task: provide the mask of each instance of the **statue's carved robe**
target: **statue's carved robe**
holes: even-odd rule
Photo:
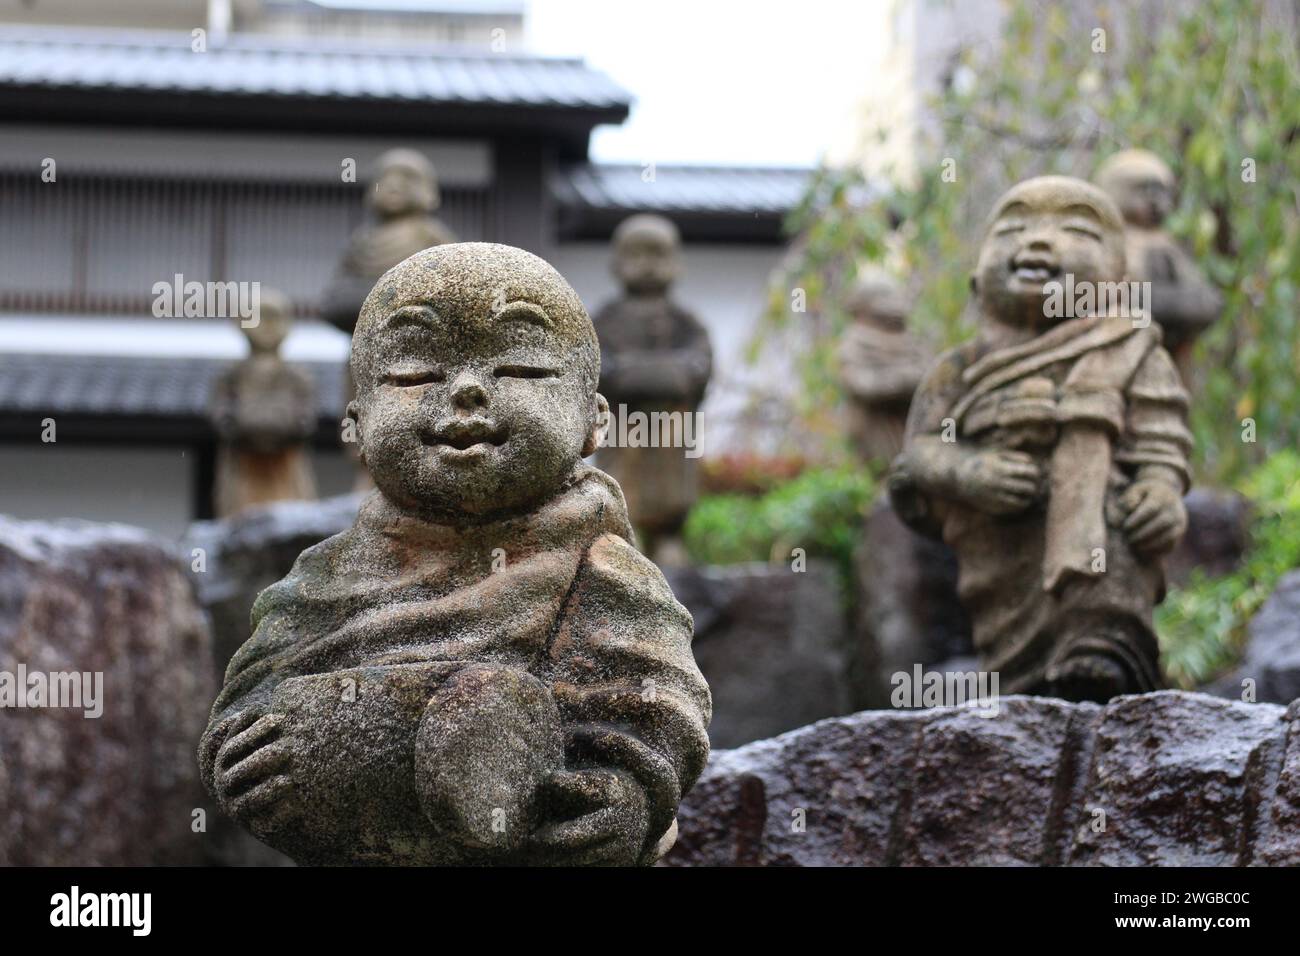
[[[217,517],[226,517],[251,506],[278,501],[312,499],[317,496],[307,445],[316,430],[315,384],[307,374],[275,357],[254,356],[229,368],[214,383],[210,414],[219,439],[215,472],[214,507]]]
[[[972,620],[975,644],[985,670],[1000,672],[1004,693],[1039,690],[1049,665],[1066,653],[1094,647],[1124,661],[1135,691],[1159,687],[1158,652],[1152,621],[1152,606],[1163,599],[1165,584],[1161,558],[1135,554],[1122,530],[1121,494],[1148,468],[1154,481],[1174,472],[1186,491],[1191,437],[1186,424],[1188,399],[1155,324],[1139,330],[1129,318],[1084,318],[1067,321],[1022,345],[990,351],[977,340],[943,355],[915,396],[907,436],[939,436],[955,425],[957,441],[975,446],[1011,448],[1031,453],[1046,475],[1044,493],[1026,512],[1009,516],[990,516],[961,502],[927,494],[909,474],[908,449],[891,477],[891,496],[900,515],[918,530],[943,538],[959,559],[959,595]]]
[[[907,416],[913,394],[920,383],[932,357],[918,341],[905,330],[891,331],[856,321],[846,329],[841,339],[839,351],[841,378],[849,398],[849,434],[864,461],[878,460],[888,463],[902,450]]]
[[[646,790],[650,821],[642,862],[653,862],[658,843],[671,826],[680,796],[695,782],[707,758],[711,699],[691,653],[692,621],[656,568],[628,543],[631,531],[618,487],[603,473],[580,463],[566,488],[532,513],[464,528],[434,524],[402,514],[377,492],[365,499],[354,527],[303,552],[288,577],[261,593],[253,609],[254,636],[233,656],[208,731],[228,715],[251,709],[257,713],[310,710],[312,719],[288,731],[356,740],[356,749],[303,744],[321,757],[295,784],[313,807],[310,835],[282,834],[275,844],[298,858],[334,863],[400,859],[413,863],[461,862],[420,811],[411,750],[424,705],[441,682],[466,665],[485,663],[527,671],[550,689],[561,716],[567,767],[606,767],[630,773]],[[371,710],[336,703],[346,681]],[[320,683],[319,701],[303,702],[303,680]],[[213,767],[202,767],[210,791]]]
[[[707,331],[694,316],[667,298],[641,298],[626,296],[605,306],[592,318],[603,354],[599,391],[608,399],[615,418],[639,412],[649,416],[658,413],[694,414],[699,406],[712,371],[712,352]],[[676,532],[698,496],[698,457],[687,457],[682,447],[606,447],[600,451],[598,462],[617,481],[625,494],[631,521],[637,529],[651,534]]]

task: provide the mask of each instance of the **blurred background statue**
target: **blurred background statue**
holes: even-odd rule
[[[867,266],[860,271],[845,306],[852,321],[841,337],[839,352],[840,375],[848,398],[850,439],[864,461],[881,460],[887,464],[902,450],[905,425],[912,397],[933,356],[905,327],[909,308],[902,285],[882,269]]]
[[[670,289],[680,272],[680,236],[674,224],[661,216],[640,213],[622,221],[613,234],[613,272],[623,287],[623,294],[599,310],[593,319],[602,350],[601,392],[609,401],[613,423],[597,463],[620,483],[643,551],[658,563],[670,565],[687,563],[679,532],[698,494],[698,459],[678,442],[675,447],[622,446],[618,425],[636,415],[671,414],[698,437],[696,414],[712,372],[712,351],[707,331],[697,318],[670,298]]]
[[[278,352],[292,325],[291,305],[283,293],[262,289],[257,324],[241,328],[249,342],[250,354],[218,377],[214,383],[210,411],[218,439],[214,510],[217,517],[227,517],[253,505],[277,501],[315,498],[316,492],[307,445],[316,428],[316,403],[314,383],[306,373],[287,364]]]
[[[1173,207],[1177,186],[1172,172],[1165,162],[1149,151],[1136,149],[1119,152],[1105,160],[1097,172],[1097,183],[1113,198],[1125,218],[1128,273],[1130,280],[1151,282],[1151,316],[1162,327],[1164,348],[1171,353],[1185,383],[1191,383],[1191,354],[1196,338],[1217,319],[1223,308],[1223,299],[1217,290],[1207,282],[1193,261],[1162,226]]]
[[[448,227],[431,214],[440,206],[440,194],[434,167],[421,153],[410,149],[393,149],[380,156],[368,203],[373,220],[355,231],[322,302],[322,318],[349,334],[355,326],[362,303],[379,277],[390,268],[412,255],[429,247],[456,241]]]
[[[355,231],[331,283],[324,294],[321,307],[322,318],[348,334],[352,333],[363,302],[380,276],[405,259],[427,248],[456,241],[456,237],[447,226],[432,214],[440,206],[441,198],[434,167],[424,155],[412,149],[399,148],[386,151],[379,159],[368,201],[373,220]],[[354,445],[345,442],[345,447],[358,465],[356,488],[361,491],[372,487],[369,475],[356,458]],[[356,392],[350,369],[345,365],[345,405],[355,397]]]

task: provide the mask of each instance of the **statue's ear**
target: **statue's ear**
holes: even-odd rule
[[[605,437],[609,427],[609,404],[603,395],[595,393],[593,397],[591,418],[588,427],[588,433],[583,446],[581,457],[585,458],[593,454],[603,443]]]
[[[360,410],[358,401],[353,399],[347,406],[341,425],[342,430],[341,434],[342,440],[346,443],[356,443],[358,456],[364,466],[365,458],[363,437],[360,420]]]

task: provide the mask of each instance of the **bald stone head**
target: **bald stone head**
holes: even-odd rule
[[[434,167],[422,153],[411,149],[397,148],[386,152],[379,157],[370,199],[372,207],[380,219],[385,220],[413,214],[428,214],[440,205],[440,196]]]
[[[859,269],[845,303],[846,309],[854,321],[889,331],[900,331],[904,329],[908,310],[907,300],[902,284],[889,273],[876,266],[867,266]]]
[[[278,290],[262,287],[259,291],[257,322],[247,325],[244,319],[239,319],[240,328],[250,344],[250,352],[254,355],[275,355],[291,330],[293,319],[291,302],[286,295]]]
[[[613,233],[614,258],[613,271],[628,293],[634,295],[664,295],[680,273],[680,235],[676,226],[664,217],[651,214],[636,214],[622,221]]]
[[[1115,201],[1126,221],[1136,226],[1153,229],[1160,226],[1173,208],[1176,186],[1174,175],[1168,165],[1155,154],[1145,150],[1131,149],[1112,155],[1099,167],[1096,178],[1098,185]]]
[[[1045,284],[1064,281],[1071,274],[1077,287],[1081,283],[1119,282],[1125,278],[1125,248],[1123,220],[1113,202],[1098,187],[1077,178],[1061,176],[1041,176],[1021,182],[1006,192],[996,203],[987,228],[971,285],[984,314],[1015,324],[1042,325],[1058,321],[1044,316]]]
[[[528,509],[557,493],[580,459],[593,452],[607,404],[596,392],[600,366],[599,349],[592,324],[577,294],[551,265],[522,249],[490,243],[454,243],[431,248],[408,258],[382,276],[365,301],[353,336],[351,362],[359,394],[346,413],[355,423],[362,458],[380,491],[407,512],[451,522]]]

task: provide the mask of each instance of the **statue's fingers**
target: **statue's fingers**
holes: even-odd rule
[[[1129,486],[1120,496],[1120,503],[1125,510],[1131,511],[1139,505],[1146,496],[1149,490],[1138,484],[1134,484]]]
[[[1147,496],[1129,512],[1123,523],[1123,529],[1130,534],[1134,533],[1141,527],[1145,525],[1161,513],[1160,505],[1149,496]]]
[[[264,812],[292,792],[292,780],[289,775],[283,774],[268,779],[229,803],[229,811],[231,816],[241,819],[245,819]]]
[[[253,723],[257,718],[257,713],[252,711],[239,711],[224,718],[203,737],[200,747],[200,758],[203,765],[214,765],[221,747],[231,735],[241,731]]]
[[[1033,464],[1034,460],[1033,456],[1026,452],[1018,450],[1008,450],[1001,450],[998,454],[1002,460],[1008,462]]]
[[[1166,514],[1158,512],[1145,523],[1128,531],[1130,542],[1140,547],[1148,546],[1163,536],[1173,533],[1176,526],[1174,521]]]
[[[229,769],[223,772],[221,778],[221,788],[224,795],[229,800],[250,789],[264,779],[268,779],[288,767],[292,755],[286,741],[277,741],[257,750]]]
[[[1022,477],[1006,477],[999,482],[999,490],[1004,493],[1009,493],[1021,496],[1031,497],[1038,491],[1038,481]]]
[[[229,739],[218,753],[217,765],[219,770],[225,770],[237,763],[254,750],[274,739],[281,731],[281,719],[279,715],[269,714],[259,718],[250,726]]]

